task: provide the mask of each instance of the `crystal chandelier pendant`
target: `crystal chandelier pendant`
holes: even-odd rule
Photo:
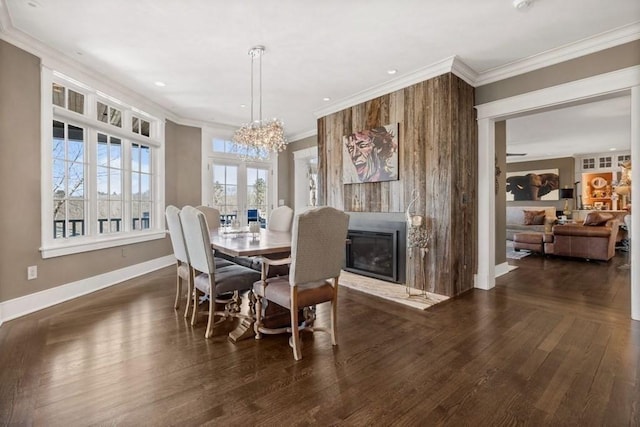
[[[278,153],[282,151],[286,148],[286,140],[284,134],[283,122],[278,119],[262,120],[262,57],[265,51],[264,46],[255,46],[249,50],[249,56],[251,56],[251,121],[242,125],[239,129],[235,131],[233,138],[234,146],[234,151],[244,160],[265,160],[269,158],[272,153]],[[254,60],[258,57],[259,69],[258,78],[259,86],[259,118],[254,121]]]

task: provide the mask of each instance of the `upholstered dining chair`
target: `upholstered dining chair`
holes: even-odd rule
[[[189,259],[184,237],[182,226],[179,215],[180,209],[172,205],[168,205],[165,210],[165,215],[176,262],[177,268],[176,297],[175,295],[174,309],[179,309],[182,296],[182,283],[187,282],[187,290],[186,307],[184,317],[188,317],[190,307],[192,290],[189,267]]]
[[[220,226],[220,212],[218,209],[203,205],[200,205],[195,208],[204,213],[207,221],[207,223],[211,230],[218,229]]]
[[[276,208],[270,213],[269,218],[267,225],[267,229],[273,231],[287,232],[291,230],[294,212],[290,207],[286,206],[281,206]]]
[[[189,254],[191,281],[194,287],[192,325],[196,325],[198,313],[198,301],[200,294],[209,294],[209,303],[208,320],[205,338],[212,337],[215,326],[230,317],[245,317],[240,312],[240,301],[239,292],[251,289],[253,283],[261,277],[257,271],[235,264],[228,265],[217,269],[211,247],[209,229],[204,213],[190,206],[185,206],[180,213],[187,250]],[[224,310],[216,312],[216,304],[224,304]],[[219,320],[215,322],[215,316],[220,316]],[[221,298],[224,296],[232,296],[229,298]]]
[[[306,321],[300,324],[299,310],[305,307],[310,307],[325,302],[331,302],[331,331],[332,346],[337,344],[337,312],[338,282],[344,258],[349,216],[343,212],[331,207],[320,207],[305,212],[296,216],[293,222],[291,260],[289,275],[270,278],[255,283],[253,289],[256,296],[256,321],[255,325],[256,339],[261,338],[261,333],[272,333],[291,332],[291,342],[294,358],[299,361],[302,357],[299,333],[300,329],[321,330],[326,329],[308,325]],[[270,301],[289,309],[291,317],[289,328],[269,329],[262,324],[262,300]],[[271,262],[266,259],[262,262]]]

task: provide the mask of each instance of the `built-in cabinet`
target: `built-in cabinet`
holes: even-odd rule
[[[613,153],[589,155],[577,158],[576,179],[578,187],[578,198],[576,208],[588,211],[593,209],[610,210],[616,210],[620,208],[619,204],[619,195],[614,191],[620,179],[621,172],[620,163],[630,160],[630,153],[624,152],[614,154]]]

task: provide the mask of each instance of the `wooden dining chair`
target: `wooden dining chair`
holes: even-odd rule
[[[180,302],[183,292],[182,285],[185,281],[187,285],[187,290],[186,307],[184,317],[188,317],[191,302],[192,288],[192,284],[190,279],[189,262],[189,258],[185,242],[182,226],[179,214],[181,210],[172,205],[168,205],[165,210],[165,215],[176,262],[177,269],[176,292],[174,307],[177,310],[180,306]]]
[[[330,329],[333,345],[337,344],[337,312],[338,282],[344,259],[349,216],[343,212],[331,207],[320,207],[305,212],[296,216],[293,222],[291,261],[289,275],[270,278],[255,283],[253,289],[256,296],[256,320],[255,327],[256,339],[260,338],[262,333],[272,333],[291,332],[291,342],[295,360],[302,359],[299,330],[317,331],[326,329],[310,325],[306,320],[300,323],[299,310],[305,307],[311,307],[324,302],[331,302],[331,325]],[[290,310],[290,327],[274,329],[266,328],[262,323],[262,300],[267,300]],[[263,262],[270,263],[266,258]]]
[[[251,289],[254,282],[260,280],[260,274],[255,270],[235,264],[217,268],[211,247],[209,229],[204,213],[190,206],[185,206],[180,213],[181,220],[184,232],[186,245],[189,255],[191,281],[194,287],[192,325],[196,325],[199,308],[198,300],[201,294],[209,295],[209,307],[207,328],[204,336],[208,338],[212,336],[216,325],[231,317],[250,317],[240,313],[240,299],[239,292]],[[224,310],[216,311],[216,304],[224,304]],[[217,315],[219,320],[215,321]]]

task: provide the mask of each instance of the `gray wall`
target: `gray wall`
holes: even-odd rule
[[[41,243],[41,216],[40,188],[41,184],[40,131],[40,59],[4,41],[0,40],[0,146],[0,196],[1,204],[0,212],[0,302],[12,299],[168,255],[173,252],[168,238],[130,245],[46,259],[41,258],[39,250]],[[187,203],[198,204],[200,200],[200,130],[193,128],[168,123],[166,141],[166,202],[179,205]],[[38,278],[30,281],[25,280],[28,265],[38,265]]]
[[[167,121],[165,129],[165,201],[167,205],[172,204],[180,208],[186,205],[196,206],[201,204],[201,177],[202,153],[201,149],[202,139],[202,132],[201,128],[186,126]]]
[[[631,42],[571,60],[546,67],[476,88],[475,96],[477,105],[548,87],[557,85],[640,64],[640,40]]]

